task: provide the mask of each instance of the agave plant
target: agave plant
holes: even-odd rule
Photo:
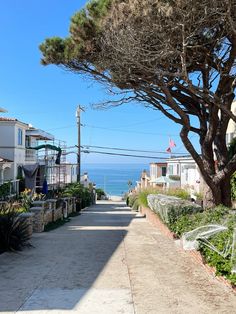
[[[25,246],[30,245],[28,241],[29,241],[30,236],[28,232],[28,225],[26,221],[21,219],[18,210],[10,204],[0,208],[0,253],[7,251],[14,251],[21,250]]]

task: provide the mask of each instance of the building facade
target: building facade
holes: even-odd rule
[[[0,157],[0,184],[10,181],[14,181],[22,176],[22,166],[34,165],[38,164],[38,169],[36,181],[36,188],[42,188],[43,182],[46,178],[49,188],[52,188],[62,186],[67,183],[75,182],[75,166],[67,163],[66,164],[65,143],[60,141],[56,141],[53,135],[42,130],[33,127],[29,124],[20,121],[16,119],[6,118],[0,117]],[[60,150],[60,157],[58,154]]]
[[[187,156],[185,157],[177,157],[169,158],[167,161],[167,174],[169,178],[173,178],[174,177],[176,181],[179,180],[179,184],[177,185],[181,188],[186,189],[193,189],[198,193],[202,192],[204,182],[198,167],[197,165],[191,156]]]

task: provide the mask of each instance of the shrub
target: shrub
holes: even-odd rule
[[[169,179],[176,181],[180,181],[180,176],[178,175],[169,175]]]
[[[28,233],[28,225],[26,221],[20,219],[19,212],[15,208],[11,206],[7,206],[6,208],[1,208],[0,211],[0,253],[7,251],[14,251],[21,250],[25,246],[30,244],[28,242],[30,237]]]
[[[62,193],[62,194],[64,197],[68,197],[73,196],[71,197],[76,197],[77,206],[77,210],[78,210],[87,206],[91,205],[92,201],[92,193],[90,189],[83,186],[82,184],[78,183],[71,183],[73,184],[69,184]]]
[[[97,190],[96,188],[97,199],[100,200],[101,200],[102,196],[105,196],[106,195],[104,191],[100,188],[98,188]]]
[[[217,253],[216,251],[212,250],[200,242],[200,246],[199,249],[208,264],[216,268],[216,275],[220,275],[226,278],[234,285],[236,285],[236,274],[231,272],[233,264],[231,258],[232,248],[225,257]],[[235,223],[235,218],[232,214],[227,223],[228,228],[229,229],[225,231],[218,234],[211,239],[211,244],[215,246],[215,247],[219,252],[223,252],[227,247],[227,241],[232,244],[233,240],[233,227]],[[234,263],[236,262],[234,259]]]
[[[217,252],[219,252],[223,252],[227,247],[227,243],[232,244],[233,240],[233,231],[236,224],[236,219],[235,212],[226,207],[220,206],[215,207],[217,208],[207,210],[202,212],[194,213],[186,213],[181,216],[175,218],[167,224],[170,230],[177,234],[178,236],[182,236],[185,233],[195,229],[201,226],[212,224],[217,224],[227,226],[228,230],[219,233],[215,235],[210,238],[211,245],[213,245],[218,251],[211,249],[204,244],[204,241],[199,240],[199,249],[205,260],[209,265],[216,268],[216,275],[221,275],[225,277],[234,285],[236,285],[236,274],[231,273],[232,266],[232,262],[231,257],[232,249],[228,251],[228,255],[223,256]]]
[[[10,193],[10,182],[6,182],[8,183],[5,183],[1,185],[0,186],[0,199],[5,199]]]
[[[138,195],[137,197],[139,205],[146,207],[148,207],[147,196],[152,192],[148,189],[141,191]]]
[[[227,216],[229,215],[229,208],[228,208],[221,205],[213,209],[206,210],[202,212],[192,213],[194,212],[184,212],[183,210],[183,214],[179,216],[174,217],[168,224],[169,229],[175,233],[179,236],[180,236],[184,233],[192,230],[198,227],[209,224],[215,223],[220,224],[220,223],[224,224]]]
[[[138,196],[136,196],[138,195],[134,193],[132,194],[131,194],[128,196],[126,201],[127,205],[127,206],[132,207]]]
[[[231,180],[231,194],[232,200],[236,200],[236,172],[232,175]]]
[[[188,191],[185,190],[180,188],[174,188],[176,189],[171,189],[164,191],[165,192],[161,194],[166,194],[172,196],[178,197],[182,199],[186,199],[185,200],[189,199],[189,195]]]

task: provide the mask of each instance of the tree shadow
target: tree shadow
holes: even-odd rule
[[[13,311],[20,309],[18,313],[31,313],[38,310],[72,310],[80,306],[80,302],[87,293],[92,293],[91,298],[96,298],[99,303],[99,299],[96,295],[97,291],[91,288],[106,265],[110,260],[115,258],[118,263],[122,263],[120,255],[116,257],[117,249],[126,235],[128,226],[135,215],[130,213],[120,205],[103,204],[98,206],[93,206],[82,213],[82,215],[72,219],[71,222],[49,233],[38,234],[33,238],[34,249],[27,249],[20,254],[14,255],[8,253],[0,256],[0,275],[1,279],[0,292],[0,312]],[[111,291],[109,291],[110,304],[116,307],[117,295],[113,296]]]

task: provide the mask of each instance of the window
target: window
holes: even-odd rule
[[[187,183],[188,181],[188,169],[186,169],[185,175],[185,179]]]
[[[162,176],[166,176],[166,167],[163,167],[161,168],[162,172]]]
[[[179,175],[179,164],[177,164],[177,175]]]
[[[19,128],[18,131],[18,145],[22,145],[23,143],[23,133],[22,129]]]
[[[168,171],[169,169],[169,175],[173,175],[173,165],[169,165],[168,169],[169,167]]]
[[[30,137],[28,136],[26,136],[25,140],[25,144],[26,148],[30,147],[31,146],[30,143]]]

